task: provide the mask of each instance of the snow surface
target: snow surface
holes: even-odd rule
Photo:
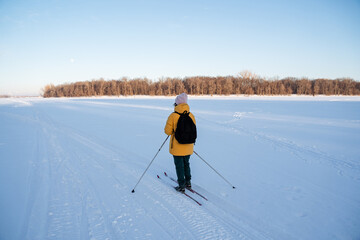
[[[166,137],[163,130],[167,117],[173,110],[173,98],[130,97],[126,98],[88,98],[66,99],[18,98],[0,99],[0,239],[215,239],[360,239],[360,97],[195,97],[189,96],[189,104],[197,120],[198,136],[195,150],[237,188],[232,188],[201,160],[195,154],[190,158],[194,189],[207,197],[209,201],[197,198],[204,205],[200,206],[157,179],[156,175],[166,171],[175,177],[175,171],[172,157],[168,152],[168,141],[161,151],[134,192],[130,192]]]

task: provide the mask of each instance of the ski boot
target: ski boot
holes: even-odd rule
[[[175,186],[175,190],[182,193],[185,193],[185,188],[183,187],[177,186],[176,188]]]

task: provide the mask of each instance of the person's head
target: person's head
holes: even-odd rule
[[[188,97],[186,93],[181,93],[180,95],[176,96],[175,100],[175,104],[174,105],[176,106],[183,103],[187,103]]]

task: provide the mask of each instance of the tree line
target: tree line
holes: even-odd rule
[[[315,79],[311,80],[306,78],[299,79],[291,77],[275,80],[267,80],[248,72],[244,72],[237,76],[226,76],[210,77],[200,76],[180,78],[163,78],[154,82],[146,78],[134,78],[136,79],[123,78],[119,80],[106,80],[102,79],[82,82],[78,82],[58,85],[47,85],[43,90],[43,97],[71,97],[94,96],[126,96],[141,95],[164,96],[170,96],[177,95],[183,92],[193,95],[230,95],[234,94],[257,95],[290,95],[294,94],[301,95],[360,95],[360,83],[349,78],[331,79]]]

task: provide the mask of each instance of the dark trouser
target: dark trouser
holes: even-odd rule
[[[177,176],[178,180],[178,183],[180,187],[185,187],[185,183],[186,183],[190,182],[191,178],[190,167],[189,158],[190,160],[190,155],[186,155],[188,156],[173,156],[176,169]]]

